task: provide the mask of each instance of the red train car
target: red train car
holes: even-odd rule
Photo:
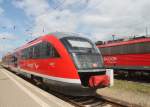
[[[101,55],[96,47],[96,45],[94,44],[88,39],[81,37],[77,36],[77,34],[66,33],[60,32],[55,32],[57,33],[52,33],[38,38],[17,49],[13,52],[10,54],[3,57],[3,65],[8,68],[16,72],[27,76],[32,79],[36,79],[42,81],[42,82],[47,84],[50,88],[51,89],[58,92],[69,95],[84,96],[91,95],[95,94],[96,89],[100,87],[105,87],[109,85],[109,77],[105,74],[106,72],[103,65],[103,61]]]
[[[104,58],[104,65],[108,68],[112,68],[116,70],[140,71],[144,71],[149,72],[150,70],[150,38],[148,37],[138,37],[140,38],[136,38],[128,40],[121,40],[111,41],[107,43],[97,42],[97,46],[101,52]]]

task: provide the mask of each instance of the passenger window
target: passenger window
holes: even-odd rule
[[[60,56],[56,50],[49,42],[45,41],[43,42],[42,42],[28,48],[22,50],[22,56],[21,54],[22,59],[27,59],[36,58],[34,59],[43,58],[50,58],[48,57],[55,58],[60,57]]]
[[[45,41],[43,42],[42,42],[38,44],[37,43],[34,47],[34,49],[32,49],[33,53],[33,58],[44,58],[55,57],[53,58],[59,57],[59,55],[55,48],[49,43],[50,42]]]
[[[39,58],[40,56],[40,45],[38,44],[34,46],[35,49],[34,54],[34,58]]]
[[[51,57],[57,58],[55,57],[60,57],[58,53],[54,47],[48,42],[44,42],[45,47],[46,49],[45,48],[46,54],[46,56]]]

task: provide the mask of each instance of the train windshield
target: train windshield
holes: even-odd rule
[[[85,41],[81,41],[73,40],[68,40],[69,44],[70,42],[71,47],[76,48],[92,48],[92,46],[89,42]]]
[[[82,68],[82,70],[87,69],[93,69],[102,68],[103,66],[102,56],[101,55],[99,51],[93,43],[89,40],[85,38],[77,37],[65,37],[61,39],[62,42],[69,52],[72,57],[74,62],[75,62],[76,67],[81,70]]]
[[[88,52],[94,53],[98,53],[98,51],[93,43],[89,40],[84,38],[78,37],[64,37],[66,38],[62,38],[61,40],[69,52],[73,53],[73,52],[90,53]]]

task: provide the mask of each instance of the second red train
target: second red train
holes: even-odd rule
[[[150,38],[148,37],[138,37],[136,38],[131,39],[127,40],[124,40],[124,39],[112,41],[106,42],[97,42],[97,46],[101,52],[104,59],[104,64],[107,68],[111,68],[117,70],[115,71],[121,70],[133,72],[136,71],[141,72],[145,71],[144,72],[150,73]]]

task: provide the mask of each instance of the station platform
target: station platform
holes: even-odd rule
[[[28,82],[19,77],[7,70],[2,68],[0,68],[0,107],[73,107],[72,105],[52,95],[51,94],[44,91]]]

